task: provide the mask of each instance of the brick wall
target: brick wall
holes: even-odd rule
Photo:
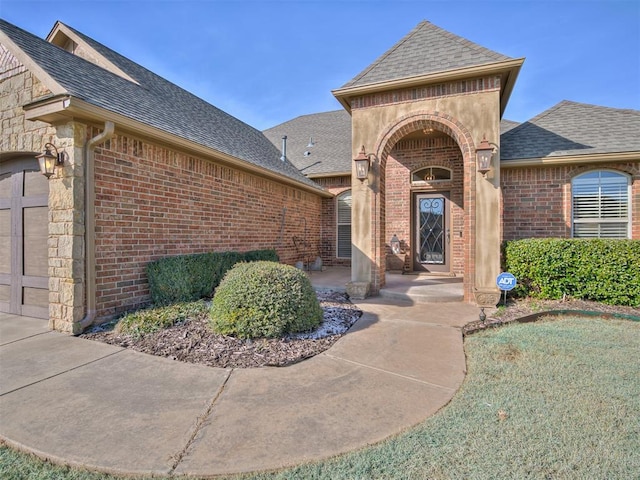
[[[148,262],[166,256],[213,251],[243,251],[275,247],[283,263],[293,264],[303,258],[304,242],[317,246],[320,235],[320,219],[322,200],[320,196],[220,164],[187,155],[130,137],[118,135],[96,149],[95,162],[96,194],[96,265],[98,318],[103,319],[148,302],[149,297],[145,267]],[[88,138],[98,134],[98,129],[89,129]]]
[[[410,253],[412,259],[414,255],[414,240],[412,236],[412,217],[414,197],[415,193],[445,193],[449,197],[451,209],[451,238],[450,251],[452,255],[451,270],[457,274],[464,274],[464,250],[463,237],[464,225],[463,180],[464,176],[462,154],[455,140],[451,136],[411,140],[400,140],[387,158],[386,169],[386,200],[385,205],[386,219],[384,243],[387,247],[387,252],[390,253],[389,240],[395,233]],[[448,168],[452,175],[450,181],[440,181],[412,187],[411,173],[428,166]]]
[[[640,240],[640,162],[619,164],[603,164],[588,166],[560,166],[517,168],[501,168],[501,183],[503,198],[502,214],[503,222],[503,236],[505,240],[551,237],[567,238],[571,237],[571,179],[577,175],[596,169],[610,169],[630,174],[632,178],[631,196],[632,210],[632,238]]]
[[[321,236],[320,249],[323,265],[330,266],[351,266],[351,258],[337,258],[337,198],[322,199],[322,213]],[[329,191],[336,196],[346,191],[351,190],[351,176],[338,176],[314,179],[314,181]]]

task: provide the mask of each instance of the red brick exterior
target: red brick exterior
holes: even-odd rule
[[[303,259],[303,243],[314,244],[320,236],[321,196],[246,172],[123,135],[117,135],[95,150],[95,199],[96,299],[99,320],[148,303],[149,295],[145,267],[149,261],[173,255],[214,251],[246,251],[256,249],[275,248],[283,263],[292,264]],[[88,128],[88,138],[95,136],[99,130]]]
[[[571,165],[540,167],[512,168],[501,168],[503,236],[504,240],[551,237],[567,238],[571,237],[571,181],[575,176],[592,170],[605,169],[614,170],[631,175],[631,197],[632,239],[640,239],[640,163],[602,164],[586,166],[575,166]]]
[[[457,274],[464,274],[463,232],[464,228],[464,204],[463,185],[464,171],[461,151],[454,139],[450,137],[440,137],[431,139],[403,140],[397,143],[387,158],[386,171],[386,237],[387,253],[390,253],[389,241],[392,235],[396,234],[412,259],[415,255],[412,222],[414,197],[415,193],[443,193],[449,197],[451,209],[451,240],[449,252],[452,256],[451,271]],[[426,185],[412,186],[412,172],[429,166],[442,167],[451,170],[451,180],[434,182]]]
[[[343,176],[316,178],[312,179],[317,183],[336,196],[334,198],[324,199],[322,201],[321,235],[320,246],[321,257],[324,266],[351,266],[351,258],[337,258],[337,196],[342,193],[351,189],[351,175],[345,175]]]

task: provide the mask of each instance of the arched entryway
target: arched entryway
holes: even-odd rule
[[[49,292],[48,285],[48,200],[49,186],[46,178],[40,173],[35,153],[5,154],[0,157],[0,312],[48,319]]]
[[[474,276],[474,264],[468,260],[475,248],[474,221],[475,172],[474,143],[469,132],[462,124],[451,117],[432,112],[417,112],[397,120],[380,134],[376,145],[379,161],[379,206],[373,213],[372,224],[381,226],[377,249],[378,277],[379,284],[383,287],[390,251],[390,240],[394,235],[400,240],[407,264],[404,268],[416,272],[425,272],[464,277],[466,297],[470,299]]]

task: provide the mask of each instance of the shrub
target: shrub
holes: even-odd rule
[[[116,324],[115,331],[119,333],[129,334],[137,336],[153,333],[180,323],[187,319],[199,317],[206,314],[207,310],[207,306],[205,302],[201,300],[196,302],[174,304],[170,306],[158,307],[140,310],[126,314]]]
[[[257,250],[244,253],[234,252],[216,252],[168,257],[151,262],[147,266],[147,270],[151,299],[154,305],[166,305],[178,302],[188,302],[212,296],[214,290],[219,284],[225,273],[238,262],[247,261],[263,260],[278,261],[278,256],[274,250]]]
[[[239,263],[229,270],[216,291],[210,313],[212,327],[217,333],[245,338],[276,337],[289,333],[308,331],[320,325],[323,313],[311,284],[304,272],[293,267],[272,262],[260,261],[249,263]]]
[[[640,306],[640,240],[588,239],[526,239],[507,242],[504,249],[504,268],[514,274],[518,280],[518,285],[514,291],[518,295],[528,295],[534,297],[550,299],[559,299],[566,295],[572,298],[590,300],[615,305]]]

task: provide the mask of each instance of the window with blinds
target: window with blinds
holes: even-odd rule
[[[573,238],[629,238],[630,225],[629,210],[629,177],[621,173],[604,170],[599,170],[586,173],[575,177],[572,182],[572,200]]]
[[[352,195],[351,191],[346,191],[337,196],[337,258],[351,258],[351,221]]]

